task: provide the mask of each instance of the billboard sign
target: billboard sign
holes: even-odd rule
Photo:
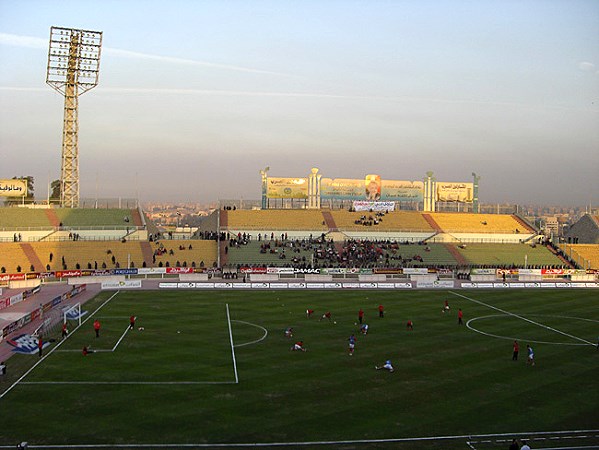
[[[0,179],[0,196],[9,197],[21,197],[27,195],[27,181],[23,179]]]
[[[381,186],[381,200],[384,201],[407,202],[419,202],[423,201],[424,183],[421,181],[410,181],[388,180],[383,180]]]
[[[473,183],[451,182],[437,182],[436,186],[437,190],[436,197],[436,201],[443,202],[460,202],[473,203]]]
[[[322,178],[320,187],[321,199],[346,200],[385,201],[390,202],[419,202],[423,200],[424,183],[420,181],[382,180],[379,175],[369,174],[362,180],[358,179],[326,178]]]
[[[266,197],[274,199],[278,198],[283,199],[306,199],[308,196],[308,178],[283,178],[267,177],[267,190]]]
[[[346,179],[338,178],[334,179],[328,178],[322,178],[320,186],[321,199],[348,200],[361,200],[365,199],[365,191],[364,180],[352,179]]]

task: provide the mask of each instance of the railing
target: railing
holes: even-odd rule
[[[34,227],[4,227],[0,228],[0,232],[8,232],[31,231],[72,231],[99,230],[101,231],[112,230],[124,230],[135,231],[144,230],[146,226],[124,225],[64,225],[61,227],[44,226]]]

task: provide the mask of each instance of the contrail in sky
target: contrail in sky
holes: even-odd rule
[[[249,73],[282,76],[290,76],[289,74],[232,65],[221,64],[183,58],[165,56],[125,50],[106,47],[102,47],[102,53],[110,55],[120,57],[151,60],[170,63],[191,65]],[[47,49],[49,45],[48,40],[35,37],[10,34],[0,32],[0,45],[40,49]]]

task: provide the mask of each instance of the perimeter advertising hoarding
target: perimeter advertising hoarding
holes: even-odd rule
[[[11,197],[21,197],[27,195],[27,184],[26,180],[18,179],[0,179],[0,196]]]
[[[364,180],[357,179],[327,178],[322,178],[320,186],[321,199],[344,200],[361,200],[380,201],[407,202],[419,202],[423,200],[423,194],[424,186],[423,182],[419,181],[383,180],[377,175],[367,175]]]
[[[469,203],[473,202],[473,183],[453,182],[437,182],[436,186],[437,188],[436,201],[443,202],[464,202]]]
[[[308,178],[282,178],[268,177],[267,182],[267,198],[278,199],[304,199],[308,198]]]

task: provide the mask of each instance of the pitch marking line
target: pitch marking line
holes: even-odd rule
[[[266,338],[268,334],[268,333],[267,329],[259,325],[244,321],[238,320],[231,320],[231,322],[241,323],[256,327],[262,329],[264,332],[263,336],[259,339],[253,341],[240,344],[235,344],[235,347],[240,347],[249,345],[254,344],[260,342]]]
[[[586,343],[554,342],[532,340],[514,337],[502,336],[485,332],[475,328],[470,324],[474,321],[490,318],[505,318],[506,314],[494,314],[484,316],[474,317],[466,322],[466,327],[473,331],[486,336],[506,340],[514,340],[527,341],[531,343],[572,346],[586,346]],[[589,322],[595,322],[599,323],[599,321],[575,317],[565,316],[545,316],[548,317],[561,318],[573,320],[581,320]],[[536,315],[540,317],[544,315]]]
[[[471,438],[516,437],[525,436],[530,440],[535,440],[533,436],[537,436],[545,434],[551,434],[563,436],[573,433],[594,432],[599,432],[599,430],[573,430],[569,431],[543,432],[517,433],[510,433],[475,435],[457,435],[402,438],[376,439],[343,440],[339,441],[318,441],[288,442],[221,443],[211,444],[203,443],[191,444],[187,443],[179,444],[168,443],[154,444],[92,444],[34,445],[30,444],[29,447],[34,448],[45,449],[108,448],[222,448],[245,447],[276,447],[328,445],[369,444],[381,443],[431,441],[443,441],[468,439],[468,442],[478,443]],[[0,448],[15,448],[12,446],[0,445]],[[577,447],[580,448],[597,448],[597,446],[592,447]]]
[[[157,382],[148,381],[150,382],[136,381],[113,381],[115,382],[108,381],[102,382],[104,381],[39,381],[35,382],[22,382],[22,384],[33,385],[217,385],[236,384],[236,382],[230,381],[172,381]]]
[[[55,351],[69,338],[70,334],[64,339],[57,344],[36,363],[19,378],[9,387],[5,391],[0,394],[0,400],[9,392],[36,368],[40,364]],[[79,325],[72,331],[74,332],[82,326],[98,311],[116,296],[120,291],[117,291],[103,303],[91,314]],[[23,384],[27,384],[24,381]]]
[[[227,318],[231,348],[233,363],[235,378],[235,384],[239,383],[237,368],[234,346],[233,337],[232,333],[231,322],[229,310],[229,306],[230,305],[226,304],[226,308]]]
[[[494,306],[461,294],[452,291],[448,291],[453,295],[458,296],[473,302],[481,305],[495,310],[507,315],[521,319],[532,324],[563,335],[571,338],[585,343],[594,347],[596,346],[596,344],[586,340],[546,325],[536,322],[525,317],[502,309]]]
[[[233,340],[228,303],[226,306],[229,332],[235,375],[235,381],[174,381],[156,382],[126,381],[103,382],[99,381],[45,381],[23,382],[21,384],[34,385],[214,385],[239,384]],[[130,328],[128,326],[125,331],[112,350],[94,350],[97,352],[114,352]],[[267,330],[257,325],[241,321],[235,321],[259,327],[264,329],[265,335],[260,339],[253,342],[241,344],[238,346],[248,345],[263,340],[267,334]],[[78,350],[60,350],[63,351],[80,351]]]

